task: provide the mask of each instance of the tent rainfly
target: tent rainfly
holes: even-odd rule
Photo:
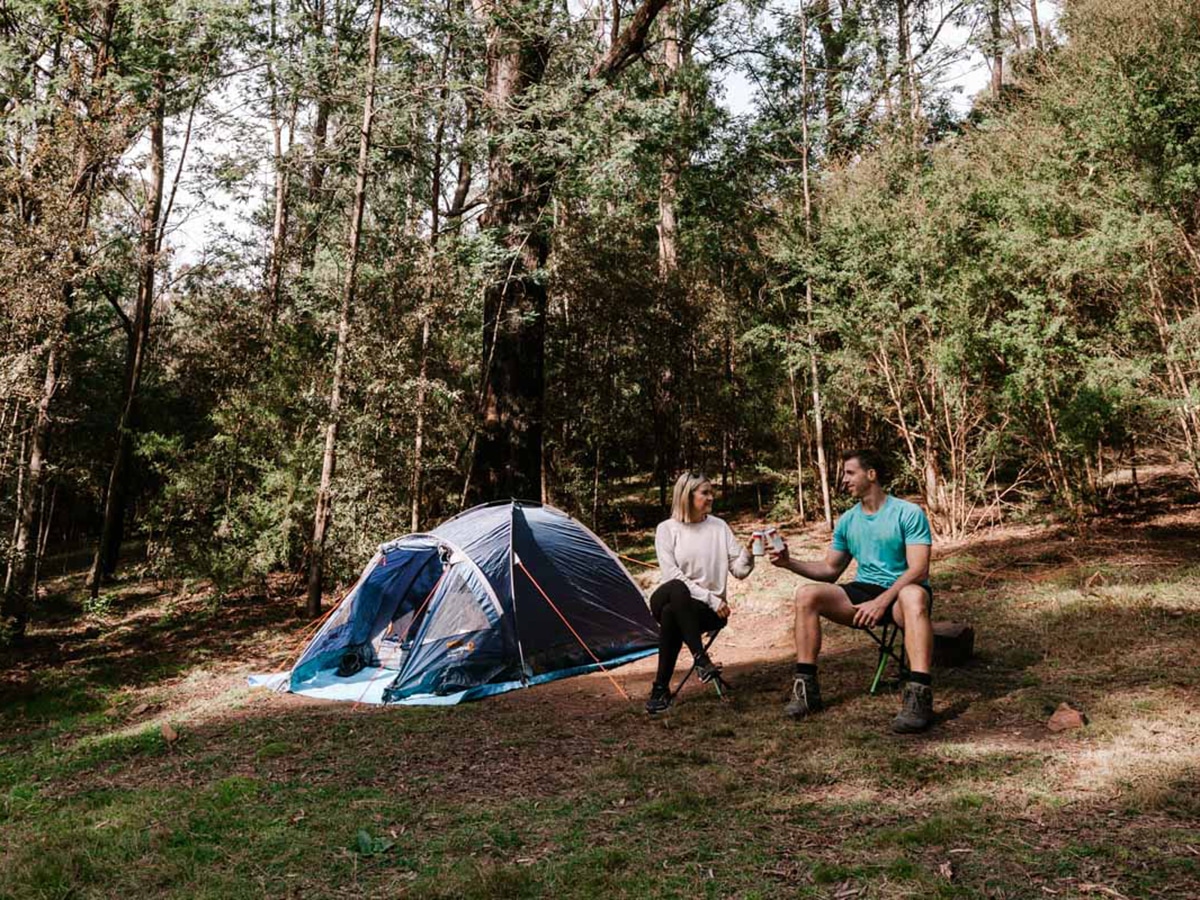
[[[474,507],[426,533],[411,534],[381,546],[355,585],[302,652],[290,672],[251,678],[251,683],[310,696],[375,703],[452,704],[599,669],[606,670],[657,651],[658,631],[641,592],[613,552],[585,526],[557,509],[530,502],[506,501]]]

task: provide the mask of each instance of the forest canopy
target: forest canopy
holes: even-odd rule
[[[0,7],[0,357],[0,547],[5,563],[3,639],[24,634],[45,558],[85,552],[95,597],[135,545],[156,572],[212,579],[220,591],[280,571],[307,575],[310,611],[384,539],[429,526],[475,501],[514,496],[553,503],[596,527],[617,528],[644,505],[655,516],[680,468],[703,468],[728,492],[746,488],[774,519],[830,520],[840,451],[871,443],[896,460],[898,490],[919,496],[941,538],[960,538],[1030,504],[1081,517],[1105,505],[1104,473],[1153,452],[1184,462],[1200,491],[1200,19],[1191,0],[1063,0],[1052,25],[1046,0],[806,0],[781,5],[695,0],[562,4],[539,0],[184,0],[15,0]],[[946,75],[970,51],[987,57],[992,83],[963,111],[953,101]],[[757,85],[753,108],[735,115],[721,97],[732,72]]]

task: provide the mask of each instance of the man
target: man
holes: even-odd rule
[[[883,489],[888,474],[881,454],[868,448],[844,454],[842,485],[859,502],[837,520],[830,548],[822,562],[807,562],[790,559],[787,547],[771,555],[771,563],[819,583],[803,585],[795,591],[795,639],[797,656],[792,698],[785,711],[800,720],[823,709],[817,673],[817,661],[821,643],[821,617],[852,627],[871,627],[893,621],[903,630],[910,671],[903,690],[902,709],[891,724],[895,733],[914,733],[928,728],[933,722],[933,700],[930,673],[934,640],[930,615],[932,593],[928,580],[932,538],[928,519],[919,506],[892,496]],[[835,584],[853,558],[857,563],[856,581],[843,585]]]

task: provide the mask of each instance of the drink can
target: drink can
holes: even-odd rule
[[[770,526],[764,533],[764,538],[774,552],[782,552],[784,548],[784,542],[781,535],[776,527]]]
[[[760,556],[764,555],[764,534],[760,531],[754,531],[752,535],[752,544],[751,548],[753,556]]]

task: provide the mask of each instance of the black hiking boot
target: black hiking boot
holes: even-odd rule
[[[695,670],[700,681],[706,684],[712,684],[716,689],[719,696],[723,698],[730,692],[730,685],[723,678],[720,665],[713,662],[705,655],[696,660]]]
[[[902,697],[902,708],[891,724],[893,733],[902,734],[918,733],[930,727],[934,720],[932,687],[914,682],[907,682],[904,687]]]
[[[645,705],[646,712],[651,715],[656,715],[665,712],[670,708],[671,702],[671,698],[669,688],[656,682],[652,687],[650,696]]]
[[[815,674],[796,674],[793,681],[792,698],[785,708],[785,712],[794,719],[801,719],[821,711],[823,707],[818,679]]]

